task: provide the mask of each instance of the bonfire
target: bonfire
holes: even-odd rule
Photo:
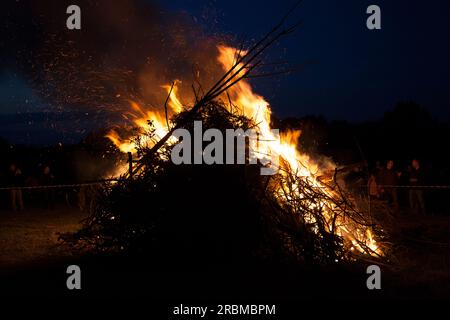
[[[281,30],[281,22],[249,50],[245,50],[221,44],[217,46],[217,62],[224,71],[223,77],[205,94],[200,86],[193,86],[193,101],[179,95],[180,81],[175,79],[171,84],[163,84],[158,89],[167,91],[167,101],[161,110],[150,110],[138,102],[130,101],[134,130],[125,134],[115,128],[106,135],[122,153],[132,153],[135,162],[130,171],[128,165],[119,166],[116,174],[122,177],[118,184],[105,186],[104,203],[87,222],[87,227],[82,234],[84,238],[94,235],[95,243],[107,244],[123,249],[131,243],[136,244],[143,236],[154,235],[161,217],[167,206],[160,207],[153,202],[148,205],[157,207],[157,217],[136,218],[140,213],[133,213],[132,219],[123,204],[114,209],[111,199],[138,190],[140,197],[147,197],[142,191],[158,194],[158,189],[164,179],[170,179],[174,164],[170,163],[169,151],[178,141],[172,134],[176,128],[191,128],[193,120],[201,120],[211,127],[223,126],[253,128],[257,130],[259,139],[254,152],[263,159],[275,156],[279,159],[275,175],[263,177],[245,174],[245,188],[253,198],[258,199],[258,213],[265,226],[269,226],[265,235],[291,255],[302,259],[306,256],[313,255],[313,260],[338,261],[356,256],[383,257],[383,247],[375,239],[375,234],[379,233],[368,211],[361,210],[353,199],[336,181],[336,166],[329,160],[318,160],[303,153],[298,147],[299,131],[282,132],[279,141],[273,136],[271,107],[262,96],[255,93],[248,80],[249,76],[260,64],[259,56],[265,49],[292,30],[291,28]],[[146,188],[134,188],[143,183]]]

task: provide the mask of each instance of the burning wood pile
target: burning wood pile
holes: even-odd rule
[[[333,263],[358,256],[365,257],[382,257],[384,252],[373,236],[379,233],[368,212],[361,211],[352,197],[336,183],[335,166],[329,161],[316,161],[297,150],[299,131],[281,133],[281,139],[277,140],[271,129],[271,110],[264,98],[254,93],[248,79],[261,63],[261,54],[281,37],[291,32],[293,28],[283,29],[284,20],[248,50],[238,49],[222,45],[217,46],[218,62],[226,73],[205,93],[200,84],[193,85],[194,101],[185,104],[178,93],[178,82],[165,86],[168,96],[163,111],[148,111],[138,103],[131,102],[135,129],[125,136],[119,130],[112,130],[107,136],[122,152],[133,152],[139,159],[133,169],[132,180],[125,166],[119,170],[123,178],[118,183],[105,186],[95,214],[86,221],[86,226],[77,236],[85,242],[103,250],[133,250],[159,252],[164,255],[185,248],[192,256],[192,250],[203,253],[214,251],[227,256],[270,258],[282,256],[317,263]],[[277,174],[262,177],[258,172],[262,164],[196,166],[176,165],[170,161],[170,153],[178,141],[173,135],[176,129],[182,128],[192,131],[193,121],[201,121],[204,128],[227,129],[257,129],[259,143],[256,150],[262,160],[268,155],[278,157]]]

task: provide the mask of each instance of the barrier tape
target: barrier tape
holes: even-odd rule
[[[68,188],[77,187],[90,186],[103,184],[107,182],[116,182],[120,179],[107,179],[103,180],[82,183],[70,184],[49,185],[45,186],[32,186],[10,187],[0,187],[0,191],[17,190],[24,190],[45,189]],[[423,189],[450,189],[449,185],[416,186],[406,185],[377,185],[378,188],[400,188]],[[361,188],[368,188],[368,186],[361,186]]]
[[[450,189],[450,186],[444,185],[423,186],[418,186],[404,185],[377,185],[377,187],[382,188],[402,188],[421,189]],[[367,188],[367,186],[363,187],[366,188]]]
[[[100,185],[105,183],[108,182],[116,182],[119,180],[117,179],[105,179],[107,180],[102,180],[93,182],[89,182],[73,184],[61,184],[57,185],[37,186],[31,186],[9,187],[0,187],[0,191],[22,190],[26,190],[45,189],[57,189],[70,188],[88,186]]]

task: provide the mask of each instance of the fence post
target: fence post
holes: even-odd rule
[[[130,152],[128,152],[128,156],[129,172],[129,178],[132,179],[133,177],[133,160],[132,153]]]

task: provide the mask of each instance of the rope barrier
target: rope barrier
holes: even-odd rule
[[[421,189],[450,189],[450,186],[444,185],[440,185],[424,186],[420,186],[402,185],[377,185],[377,187],[384,188],[402,188]],[[364,187],[367,188],[367,186]]]
[[[88,186],[100,185],[109,182],[116,182],[120,180],[116,179],[104,179],[106,180],[101,180],[97,181],[80,183],[72,184],[47,185],[45,186],[28,186],[6,187],[0,187],[0,191],[24,190],[48,189],[57,189],[70,188]]]
[[[0,187],[0,191],[19,190],[49,189],[66,188],[89,186],[98,185],[103,184],[109,182],[116,182],[120,179],[105,179],[103,180],[72,184],[47,185],[45,186],[28,186],[6,187]],[[439,185],[423,186],[425,185],[420,186],[400,185],[377,185],[378,188],[400,188],[423,189],[450,189],[450,185]],[[367,188],[367,186],[361,186],[361,188]]]

